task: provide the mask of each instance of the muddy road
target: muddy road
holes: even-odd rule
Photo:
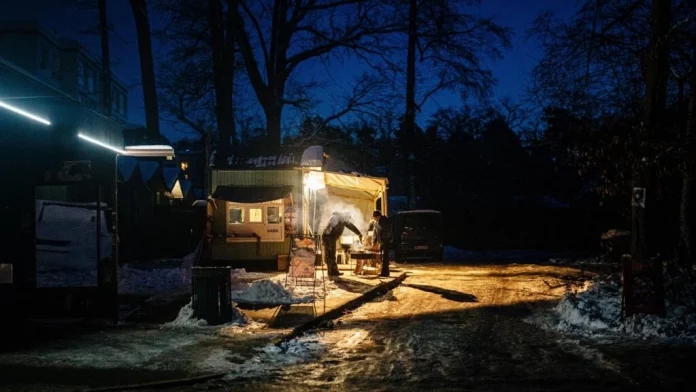
[[[371,391],[390,390],[553,390],[570,391],[601,390],[624,390],[638,386],[613,363],[607,362],[597,349],[560,341],[559,335],[541,329],[523,320],[531,313],[554,305],[566,289],[565,283],[574,282],[582,272],[568,267],[511,264],[487,266],[422,266],[406,265],[399,268],[410,275],[400,287],[336,321],[333,328],[317,333],[312,343],[311,354],[301,361],[286,363],[261,373],[233,375],[229,378],[189,388],[196,390],[277,390],[296,391],[319,390]]]

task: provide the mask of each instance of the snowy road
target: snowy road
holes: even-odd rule
[[[556,266],[520,265],[474,266],[451,266],[407,266],[410,275],[403,285],[381,298],[338,320],[334,329],[319,333],[307,350],[312,351],[299,363],[288,362],[262,372],[248,372],[243,368],[255,365],[253,360],[229,368],[231,375],[227,380],[196,386],[196,390],[278,390],[295,391],[318,390],[448,390],[453,389],[496,390],[618,390],[632,385],[631,381],[622,377],[613,365],[604,361],[595,350],[581,349],[569,343],[559,343],[559,336],[522,321],[532,310],[555,303],[563,293],[563,288],[548,289],[567,275],[578,274],[577,270]]]

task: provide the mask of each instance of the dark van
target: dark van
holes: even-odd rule
[[[424,258],[441,261],[443,258],[444,247],[443,242],[443,220],[441,212],[433,210],[415,210],[399,212],[394,219],[394,248],[396,261],[399,261],[410,258]]]

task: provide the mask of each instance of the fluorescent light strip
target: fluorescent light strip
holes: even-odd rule
[[[45,119],[35,115],[13,106],[0,101],[0,107],[21,115],[43,124],[47,125],[51,125],[51,122]]]
[[[172,150],[172,146],[162,145],[135,145],[133,146],[126,146],[125,149],[128,150]]]
[[[78,137],[82,139],[102,147],[106,148],[115,152],[119,154],[125,154],[125,151],[116,147],[107,144],[87,136],[81,133],[78,133]]]

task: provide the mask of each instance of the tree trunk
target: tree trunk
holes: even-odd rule
[[[646,203],[645,208],[632,206],[632,252],[633,260],[638,262],[651,257],[655,250],[649,241],[648,227],[654,227],[654,221],[656,206],[654,172],[652,168],[654,156],[650,146],[659,136],[657,129],[665,106],[666,84],[668,72],[668,46],[665,42],[669,28],[671,4],[671,0],[654,0],[652,4],[651,17],[651,30],[649,55],[647,60],[646,83],[646,99],[643,128],[640,137],[641,144],[639,157],[642,161],[637,162],[634,170],[633,183],[634,188],[646,188]],[[643,157],[648,162],[642,162]]]
[[[221,0],[208,0],[209,6],[209,20],[211,36],[211,47],[215,97],[215,111],[219,134],[218,151],[219,158],[224,162],[230,154],[237,138],[234,129],[233,102],[234,44],[231,28],[232,18],[228,18],[227,32],[228,36],[226,41],[224,16]],[[229,13],[233,12],[232,7],[237,5],[230,4]]]
[[[211,184],[210,179],[210,168],[211,146],[211,130],[207,130],[207,133],[203,134],[204,144],[204,153],[205,155],[203,164],[204,176],[204,182],[203,186],[205,195],[206,198],[212,194]]]
[[[696,124],[696,68],[691,72],[689,91],[688,116],[685,132],[684,147],[686,151],[682,176],[682,186],[680,210],[680,260],[683,265],[691,265],[693,262],[695,241],[693,228],[694,222],[694,210],[693,205],[696,195],[694,191],[694,182],[696,179],[696,155],[694,149],[695,145],[694,140]]]
[[[110,116],[112,112],[110,59],[109,40],[109,29],[107,21],[106,0],[98,0],[99,20],[99,27],[101,42],[101,56],[102,64],[101,68],[102,110],[105,115]]]
[[[153,58],[152,54],[150,29],[147,8],[146,0],[129,0],[134,17],[138,42],[138,46],[140,61],[142,82],[145,110],[147,132],[150,137],[160,137],[157,97]]]
[[[409,151],[404,154],[407,158],[411,156],[415,131],[415,113],[416,107],[415,100],[416,66],[416,51],[417,29],[417,0],[409,0],[409,18],[407,60],[406,101],[406,109],[404,127],[405,135]],[[408,188],[408,205],[410,209],[415,209],[416,202],[415,181],[413,162],[408,158],[405,168],[406,167],[408,171],[406,178],[409,183]]]
[[[281,136],[281,126],[282,110],[282,106],[272,104],[265,105],[264,110],[266,116],[266,120],[267,142],[269,146],[280,147],[282,143]]]

